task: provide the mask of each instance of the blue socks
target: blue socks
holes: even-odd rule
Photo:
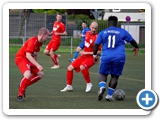
[[[112,96],[113,92],[114,94],[114,89],[109,87],[108,86],[108,90],[107,95]],[[102,81],[103,82],[99,82],[99,88],[106,88],[106,82]]]
[[[78,56],[79,52],[75,52],[74,55],[75,60]]]
[[[114,89],[109,87],[108,88],[108,93],[107,94],[111,96],[112,96],[113,92],[114,94]]]
[[[103,81],[99,83],[99,88],[106,88],[106,82]]]

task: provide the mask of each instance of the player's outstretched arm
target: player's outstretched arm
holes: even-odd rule
[[[139,48],[139,47],[136,41],[134,40],[133,39],[130,43],[134,48],[132,51],[134,52],[134,56],[136,56],[138,54]]]
[[[55,35],[63,36],[67,35],[67,32],[65,31],[62,33],[55,33]]]

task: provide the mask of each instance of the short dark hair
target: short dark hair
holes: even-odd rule
[[[83,20],[82,23],[88,24],[87,23],[87,22]]]
[[[108,19],[108,21],[118,21],[118,18],[115,16],[110,16]]]
[[[115,16],[111,16],[109,17],[108,18],[108,26],[116,26],[117,28],[118,18]]]
[[[57,13],[57,15],[61,15],[62,17],[62,14],[61,13]]]

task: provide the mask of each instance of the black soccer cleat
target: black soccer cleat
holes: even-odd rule
[[[17,96],[17,100],[20,102],[23,102],[23,96]]]
[[[101,101],[103,97],[104,92],[105,94],[106,89],[104,88],[100,88],[98,95],[98,100]]]

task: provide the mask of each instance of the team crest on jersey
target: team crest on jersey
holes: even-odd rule
[[[104,31],[104,34],[107,34],[107,31]]]
[[[90,43],[94,42],[92,41],[94,40],[90,39]]]
[[[59,28],[55,28],[54,26],[53,30],[55,31]]]
[[[91,44],[85,41],[85,46],[87,47],[91,46],[89,45]]]

